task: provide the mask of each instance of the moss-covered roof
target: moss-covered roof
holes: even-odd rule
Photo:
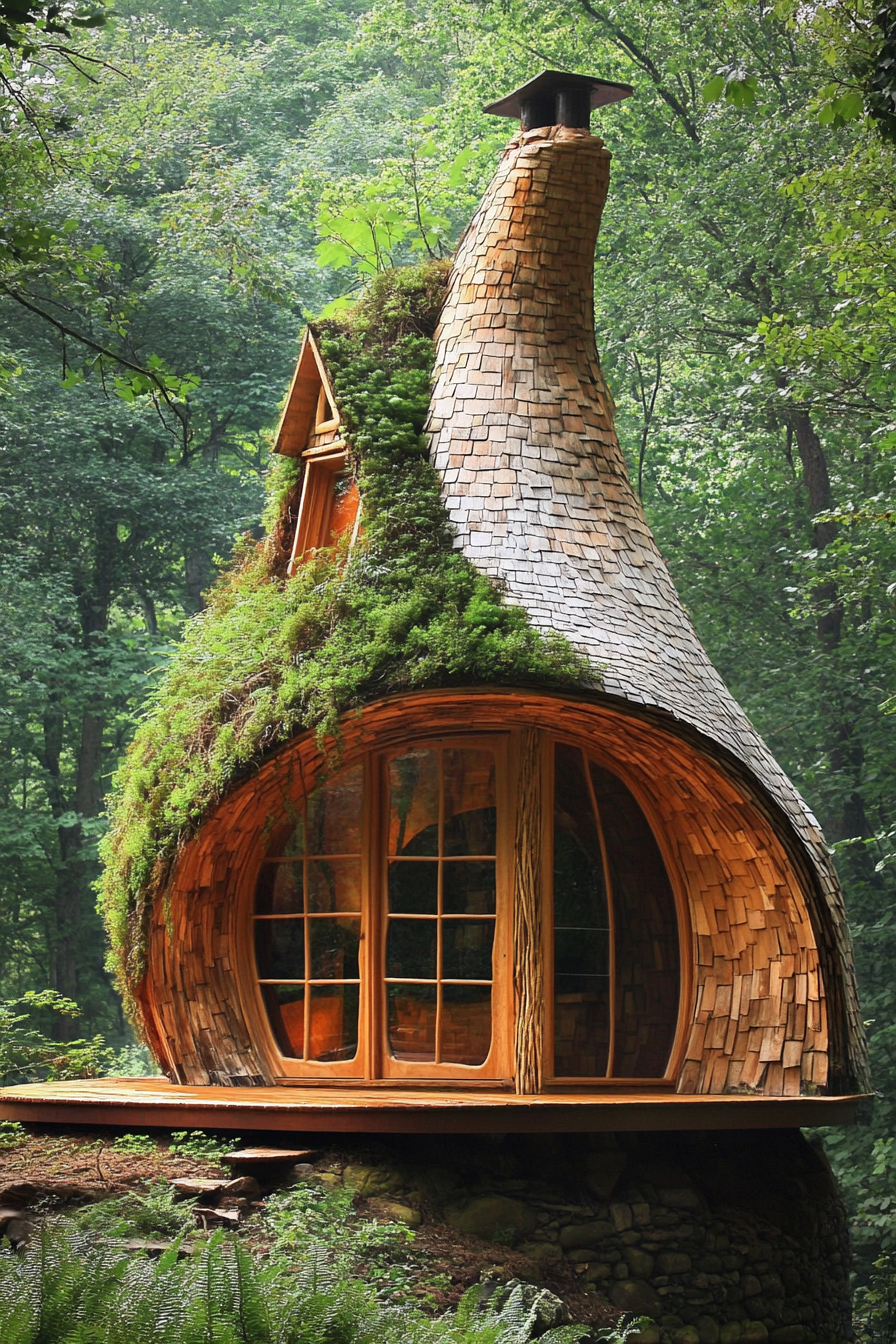
[[[244,541],[211,593],[207,610],[192,619],[114,781],[100,895],[118,981],[128,1001],[144,970],[146,929],[153,903],[164,890],[178,851],[225,794],[272,752],[299,733],[316,728],[322,748],[338,739],[339,715],[396,691],[449,685],[524,684],[556,687],[596,683],[597,672],[561,637],[534,631],[522,607],[505,602],[500,585],[486,578],[457,550],[423,432],[429,406],[434,334],[449,268],[444,262],[381,274],[346,318],[318,323],[314,329],[336,397],[362,499],[362,533],[350,551],[346,542],[317,554],[287,578],[290,524],[301,485],[302,459],[286,458],[273,467],[268,480],[267,537],[261,545]]]

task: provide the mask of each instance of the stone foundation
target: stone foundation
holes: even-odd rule
[[[341,1163],[342,1181],[406,1221],[447,1222],[460,1230],[513,1248],[531,1261],[534,1279],[551,1279],[559,1269],[621,1311],[647,1315],[658,1324],[640,1337],[653,1344],[848,1344],[852,1336],[848,1272],[850,1258],[845,1212],[823,1152],[796,1130],[742,1132],[471,1137],[405,1137],[380,1140]]]

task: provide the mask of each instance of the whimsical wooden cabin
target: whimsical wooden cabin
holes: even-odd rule
[[[169,1079],[198,1086],[293,1086],[295,1108],[330,1105],[321,1126],[378,1128],[375,1099],[426,1097],[458,1127],[457,1105],[508,1101],[496,1126],[728,1128],[831,1121],[833,1103],[866,1088],[865,1059],[847,928],[835,875],[816,822],[710,664],[676,593],[625,471],[593,336],[593,258],[611,156],[589,129],[591,108],[629,95],[628,87],[549,71],[488,110],[522,119],[455,257],[438,330],[428,433],[457,547],[542,631],[564,634],[593,663],[591,684],[563,691],[531,685],[454,685],[383,697],[344,718],[341,762],[335,772],[308,731],[262,760],[185,845],[152,917],[147,965],[138,993],[145,1035]],[[291,572],[318,548],[363,537],[363,506],[336,390],[313,332],[306,334],[275,447],[303,463],[300,495],[291,497]],[[550,1100],[550,1122],[511,1102]]]

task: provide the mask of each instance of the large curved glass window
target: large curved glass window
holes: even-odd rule
[[[635,797],[617,776],[588,758],[582,749],[557,742],[554,752],[553,964],[553,1040],[555,1077],[660,1078],[665,1072],[675,1038],[680,994],[680,962],[678,924],[673,891],[653,833]]]
[[[679,935],[674,895],[654,835],[637,801],[621,779],[576,745],[556,740],[543,755],[543,797],[553,800],[553,827],[535,828],[534,847],[522,855],[514,808],[518,793],[512,732],[497,732],[407,743],[354,760],[272,821],[272,839],[258,876],[251,914],[255,984],[286,1078],[487,1078],[511,1085],[515,1066],[514,974],[533,964],[514,943],[514,895],[518,863],[543,876],[545,942],[534,949],[535,965],[546,989],[547,1077],[572,1086],[591,1079],[662,1079],[674,1044],[680,996]]]

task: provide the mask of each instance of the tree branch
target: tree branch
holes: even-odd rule
[[[49,324],[63,336],[77,341],[98,354],[131,371],[139,374],[152,382],[168,406],[180,420],[184,421],[184,412],[171,397],[170,393],[160,376],[151,370],[129,360],[122,355],[98,343],[91,338],[61,322],[4,282],[0,281],[0,290],[16,302]]]
[[[696,144],[700,144],[700,136],[696,124],[680,99],[664,84],[661,72],[646,52],[632,39],[619,28],[609,16],[600,10],[589,0],[579,0],[582,9],[596,22],[607,28],[618,44],[625,52],[650,78],[662,99],[678,117],[687,134]]]

